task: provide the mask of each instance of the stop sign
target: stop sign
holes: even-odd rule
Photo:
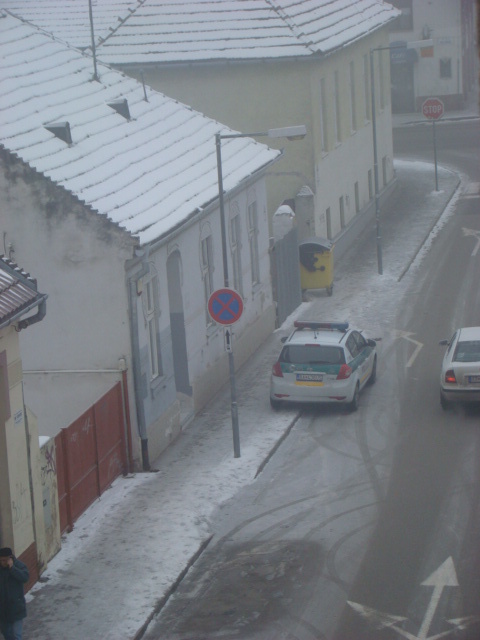
[[[422,112],[425,117],[429,119],[435,120],[441,118],[444,112],[444,105],[442,101],[438,98],[429,98],[423,102],[422,107]]]

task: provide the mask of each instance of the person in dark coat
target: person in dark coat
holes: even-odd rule
[[[8,547],[0,548],[0,630],[5,640],[22,640],[22,633],[23,621],[26,616],[26,603],[24,595],[24,584],[28,581],[29,573],[26,565],[14,557],[12,549]]]

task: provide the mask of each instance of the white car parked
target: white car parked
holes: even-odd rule
[[[270,401],[272,408],[277,409],[290,402],[309,403],[330,403],[347,405],[349,410],[354,411],[358,408],[360,390],[369,382],[374,383],[376,378],[377,364],[376,341],[365,338],[358,330],[350,329],[348,323],[305,321],[294,321],[295,329],[291,335],[283,339],[284,345],[277,361],[272,368],[270,391]]]
[[[439,344],[448,346],[443,360],[440,378],[440,401],[443,409],[448,409],[453,402],[480,402],[480,327],[466,327],[457,329],[450,340],[442,340]]]

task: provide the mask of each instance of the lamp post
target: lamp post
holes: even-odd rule
[[[375,203],[376,237],[377,256],[378,274],[383,275],[383,266],[380,227],[380,213],[379,200],[378,167],[377,144],[376,119],[375,94],[374,69],[374,65],[373,52],[380,51],[408,48],[406,49],[430,46],[434,43],[432,40],[417,41],[407,42],[406,45],[400,45],[372,48],[370,50],[370,65],[371,87],[372,118],[374,171]]]
[[[215,134],[218,181],[220,215],[224,284],[224,288],[229,288],[228,261],[224,201],[223,178],[222,168],[221,145],[223,139],[255,137],[285,138],[289,140],[293,140],[302,139],[306,134],[306,127],[303,125],[293,126],[266,130],[268,131],[249,133]],[[231,408],[234,454],[235,459],[240,457],[240,442],[238,418],[238,409],[236,397],[235,374],[233,348],[228,351],[230,385],[231,389]]]

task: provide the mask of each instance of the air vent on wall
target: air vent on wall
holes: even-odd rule
[[[64,122],[57,122],[46,125],[44,125],[46,129],[53,133],[54,135],[68,144],[72,144],[72,139],[71,135],[70,126],[68,121]]]
[[[118,99],[120,100],[115,100],[106,104],[110,107],[116,111],[127,120],[130,120],[130,115],[128,103],[127,99]]]

